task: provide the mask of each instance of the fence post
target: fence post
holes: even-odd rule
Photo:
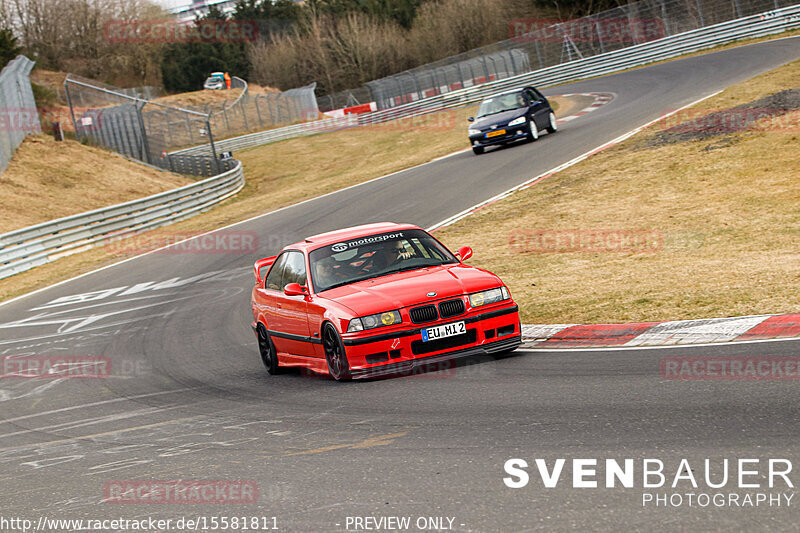
[[[219,163],[214,143],[213,135],[211,129],[210,122],[207,117],[205,124],[206,124],[206,131],[208,136],[213,158],[214,163],[214,169],[217,175],[220,173],[219,168]]]
[[[244,99],[243,99],[239,101],[238,105],[242,115],[245,131],[249,131],[249,127],[248,125],[245,106]]]
[[[600,49],[601,53],[605,53],[605,48],[602,36],[602,29],[599,20],[595,19],[595,28],[598,36],[598,40],[600,45]]]
[[[152,160],[150,152],[149,145],[147,137],[147,131],[145,127],[143,115],[143,108],[145,104],[144,102],[137,102],[135,105],[136,109],[136,113],[138,121],[142,134],[142,144],[145,156],[145,160],[148,164],[152,164]]]
[[[254,98],[254,104],[259,123],[259,127],[263,127],[263,123],[258,102],[258,100],[260,95],[256,94]]]
[[[699,20],[700,26],[701,28],[706,26],[702,7],[701,0],[696,0],[697,9],[698,9]]]
[[[81,137],[79,134],[80,130],[76,121],[73,107],[71,97],[69,90],[68,85],[69,78],[67,77],[64,82],[64,86],[66,99],[70,110],[71,119],[73,123],[73,127],[76,136],[76,140],[80,142],[82,141]]]
[[[667,36],[672,35],[672,31],[670,27],[665,1],[663,0],[659,0],[660,5],[661,9],[662,18]]]

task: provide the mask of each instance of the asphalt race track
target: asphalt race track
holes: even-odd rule
[[[613,92],[614,101],[531,144],[493,151],[476,158],[471,151],[294,206],[224,230],[258,234],[260,250],[253,254],[151,253],[0,306],[0,355],[93,356],[109,359],[113,374],[106,379],[0,379],[0,515],[30,518],[171,518],[222,515],[275,517],[280,532],[346,531],[347,517],[385,516],[436,517],[451,517],[453,531],[493,532],[556,531],[795,530],[798,501],[771,507],[642,507],[642,493],[736,492],[734,463],[725,489],[669,485],[679,460],[686,457],[699,479],[705,458],[759,458],[760,492],[790,494],[784,483],[769,489],[766,460],[780,457],[800,466],[800,395],[795,381],[666,381],[658,370],[665,356],[797,356],[797,342],[767,342],[689,348],[519,352],[505,359],[471,360],[445,370],[413,376],[343,384],[295,373],[271,377],[264,372],[249,324],[253,261],[305,236],[345,226],[385,220],[430,226],[678,107],[800,57],[800,37],[737,48],[551,89],[548,93]],[[259,488],[257,504],[103,504],[104,486],[113,480],[253,480]],[[604,459],[636,459],[635,488],[604,488]],[[576,458],[597,458],[599,488],[573,488],[571,461]],[[667,485],[657,489],[643,489],[639,460],[656,457],[666,463]],[[519,457],[529,462],[530,484],[517,490],[504,486],[504,461]],[[545,488],[533,462],[537,459],[568,459],[557,488]]]

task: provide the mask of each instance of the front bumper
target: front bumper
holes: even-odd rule
[[[512,350],[521,344],[521,335],[518,308],[512,301],[512,305],[488,310],[478,313],[467,314],[382,334],[362,336],[343,336],[343,342],[352,374],[354,378],[406,372],[415,368],[448,359]],[[466,333],[426,342],[422,340],[422,330],[430,327],[465,321]]]
[[[414,369],[445,361],[480,355],[489,355],[513,350],[521,345],[521,335],[505,338],[505,339],[486,344],[465,348],[430,356],[404,361],[365,368],[351,370],[351,376],[355,379],[362,379],[395,374],[413,373]]]
[[[507,134],[495,137],[487,138],[485,133],[470,135],[469,137],[470,145],[478,147],[483,147],[504,144],[527,138],[527,122],[525,124],[508,128],[498,128],[510,130]]]

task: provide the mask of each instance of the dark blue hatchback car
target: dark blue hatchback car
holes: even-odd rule
[[[539,132],[546,129],[550,133],[555,133],[557,129],[556,117],[547,99],[534,86],[494,95],[483,100],[480,106],[476,117],[467,119],[472,122],[468,131],[470,143],[475,154],[483,154],[485,147],[509,143],[523,139],[534,141],[538,139]]]

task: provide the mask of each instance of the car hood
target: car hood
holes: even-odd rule
[[[493,125],[503,126],[512,120],[524,115],[527,109],[522,108],[490,115],[479,119],[476,119],[470,127],[473,129],[486,129]]]
[[[461,264],[453,264],[388,275],[336,288],[323,292],[320,296],[337,302],[351,309],[357,316],[361,316],[420,304],[500,286],[502,282],[498,276],[479,268]],[[426,296],[431,292],[435,292],[436,296]]]

